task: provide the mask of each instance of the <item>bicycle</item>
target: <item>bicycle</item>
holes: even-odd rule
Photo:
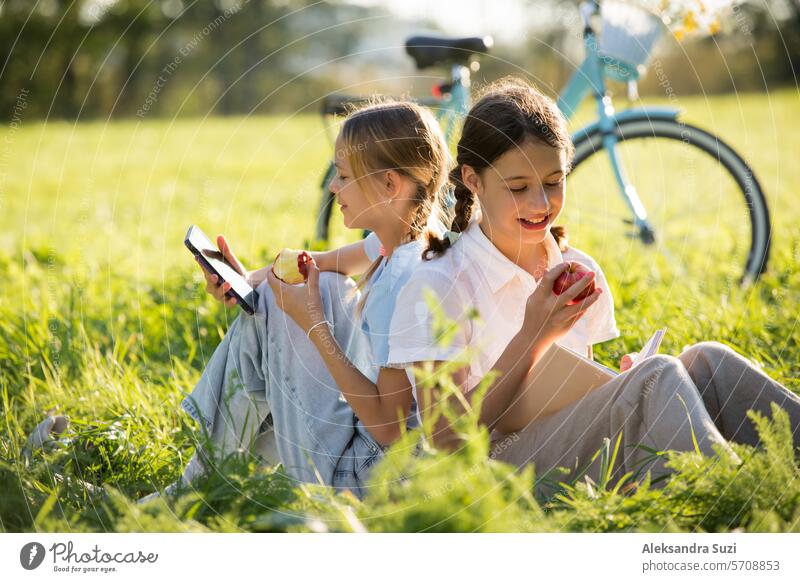
[[[771,239],[771,225],[767,204],[760,184],[746,161],[730,146],[714,134],[680,120],[680,110],[670,107],[633,107],[617,112],[607,89],[607,79],[626,83],[630,102],[638,98],[637,83],[643,73],[652,48],[664,29],[660,19],[642,8],[616,0],[602,2],[595,0],[582,2],[580,9],[585,57],[558,97],[558,106],[569,120],[586,97],[591,94],[597,106],[597,119],[573,133],[575,152],[572,171],[589,166],[602,150],[608,163],[584,173],[593,177],[588,187],[594,189],[599,175],[610,170],[615,191],[613,199],[603,198],[596,207],[578,207],[578,215],[567,222],[580,221],[584,215],[594,222],[605,219],[603,234],[612,234],[620,225],[646,246],[656,246],[680,272],[682,267],[677,253],[694,244],[707,244],[706,260],[738,261],[746,253],[743,272],[739,278],[741,286],[754,282],[767,268]],[[448,141],[452,140],[457,122],[470,108],[470,72],[480,55],[487,54],[492,44],[489,37],[450,38],[419,36],[408,38],[405,49],[419,70],[445,65],[450,67],[450,80],[434,86],[435,97],[416,100],[436,110]],[[331,162],[322,181],[323,195],[314,236],[319,240],[327,241],[333,198],[327,187],[336,170]],[[717,176],[722,183],[708,186],[697,207],[696,189],[684,188],[686,176],[680,175],[677,188],[669,188],[670,175],[657,173],[658,165],[663,169],[683,168],[705,183]],[[334,94],[323,100],[322,116],[346,113],[346,108],[364,98]],[[740,236],[743,212],[748,215],[749,237]],[[678,153],[679,163],[667,164],[663,162],[673,151]],[[668,205],[668,201],[685,193],[691,198]],[[708,192],[715,189],[720,195],[715,205]],[[646,148],[656,143],[657,158]],[[700,228],[685,220],[688,213]],[[646,186],[636,187],[631,175]],[[701,238],[691,243],[693,235]]]

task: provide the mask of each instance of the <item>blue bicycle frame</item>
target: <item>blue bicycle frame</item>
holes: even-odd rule
[[[470,85],[470,69],[462,65],[452,65],[451,70],[451,81],[449,85],[448,94],[436,103],[436,117],[443,129],[445,136],[449,139],[455,132],[456,124],[461,122],[471,106]]]
[[[647,217],[647,212],[634,186],[629,182],[616,146],[619,139],[614,129],[625,122],[640,120],[650,121],[657,119],[676,120],[679,113],[678,109],[661,107],[630,109],[617,114],[606,91],[605,78],[610,76],[620,81],[626,81],[634,87],[640,73],[633,67],[616,59],[600,54],[595,30],[591,21],[600,12],[598,1],[589,1],[580,5],[584,24],[583,38],[586,56],[580,67],[570,78],[558,99],[558,106],[569,120],[586,95],[591,93],[597,104],[598,121],[578,131],[572,138],[576,144],[598,132],[602,135],[602,147],[609,156],[614,176],[623,199],[633,215],[633,222],[644,242],[654,242],[653,231]]]

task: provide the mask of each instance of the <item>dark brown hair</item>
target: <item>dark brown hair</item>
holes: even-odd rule
[[[456,165],[448,175],[456,202],[450,230],[459,233],[467,229],[476,201],[473,194],[462,181],[462,165],[470,166],[478,173],[489,167],[503,154],[530,139],[534,139],[565,151],[568,170],[574,154],[574,147],[567,129],[566,120],[554,101],[524,80],[514,77],[507,77],[487,86],[479,99],[467,114],[457,148]],[[427,260],[445,252],[451,242],[446,238],[441,239],[429,233],[428,246],[422,257]],[[566,249],[566,229],[561,226],[553,226],[551,231],[562,250]]]

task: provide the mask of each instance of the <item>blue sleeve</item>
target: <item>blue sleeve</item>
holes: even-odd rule
[[[377,236],[373,231],[364,239],[364,250],[370,261],[375,261],[380,255],[380,251],[381,243]]]

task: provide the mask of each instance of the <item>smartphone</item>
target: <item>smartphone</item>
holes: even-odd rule
[[[188,230],[184,242],[186,246],[200,261],[203,267],[209,272],[215,274],[219,277],[219,284],[226,282],[230,283],[231,289],[225,295],[235,298],[240,306],[249,314],[253,315],[256,309],[257,301],[257,293],[243,276],[231,265],[224,258],[221,252],[202,231],[195,225],[191,225]]]

